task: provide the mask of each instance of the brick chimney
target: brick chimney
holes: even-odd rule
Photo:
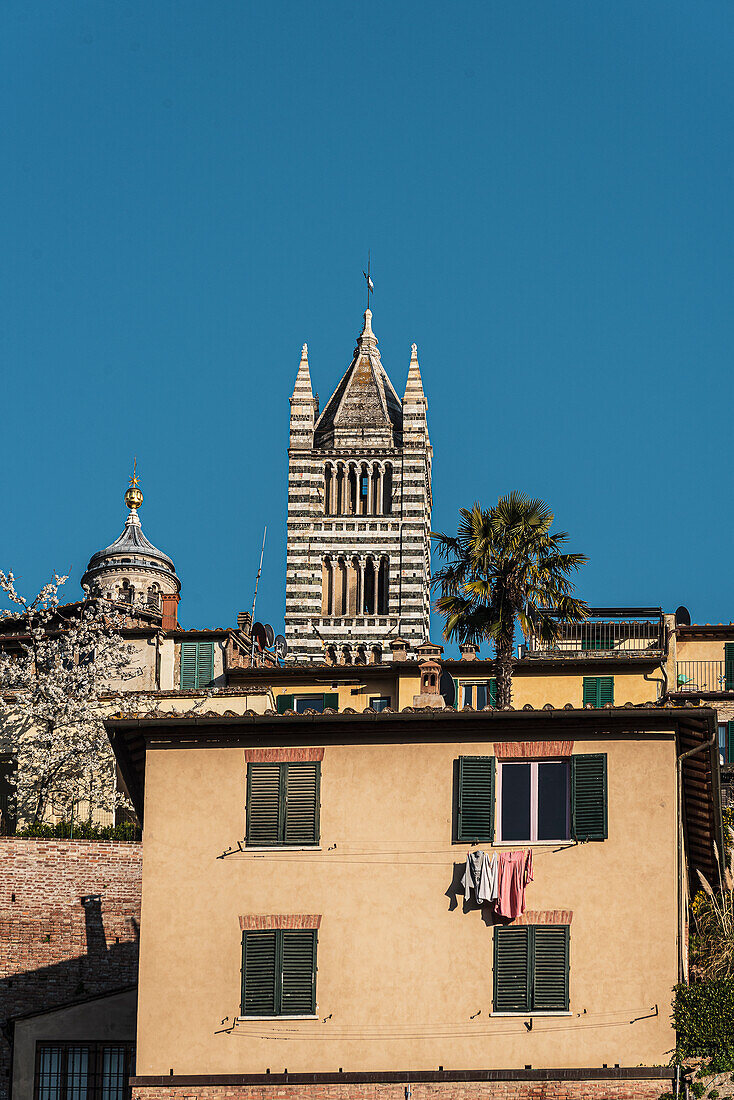
[[[459,645],[462,661],[476,661],[478,658],[479,646],[473,643],[463,643]]]
[[[244,611],[237,614],[237,628],[247,634],[249,634],[252,623],[252,618],[250,612]]]
[[[162,593],[162,628],[167,631],[174,630],[178,628],[177,612],[180,596],[176,593]]]
[[[395,662],[407,661],[407,643],[402,637],[396,637],[390,642],[390,646],[392,653],[392,661]]]
[[[441,655],[443,652],[443,647],[429,641],[425,641],[420,645],[415,648],[418,656],[419,661],[425,661],[427,660],[436,661],[440,660]]]

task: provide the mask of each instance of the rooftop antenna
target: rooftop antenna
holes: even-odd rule
[[[255,611],[258,588],[262,568],[267,530],[267,526],[265,524],[259,566],[255,583],[251,619],[251,666],[254,660],[254,647],[255,641],[252,632],[252,627],[255,621]]]

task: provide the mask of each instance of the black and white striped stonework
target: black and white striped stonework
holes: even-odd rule
[[[412,651],[429,636],[431,478],[432,454],[426,420],[427,405],[414,344],[404,398],[401,403],[382,365],[368,309],[352,362],[321,414],[312,390],[307,349],[304,345],[291,402],[289,465],[285,631],[290,651],[299,660],[361,662],[388,656],[390,640],[401,635]]]

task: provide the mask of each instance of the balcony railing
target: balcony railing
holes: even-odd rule
[[[558,638],[552,644],[531,637],[521,651],[523,656],[536,657],[546,656],[563,657],[654,655],[662,654],[664,646],[664,629],[662,616],[653,609],[648,610],[647,615],[635,616],[633,608],[621,610],[605,609],[602,617],[597,609],[592,609],[592,615],[582,622],[563,624]]]
[[[676,690],[680,692],[720,692],[734,690],[734,681],[727,681],[725,673],[725,665],[723,661],[678,661]]]

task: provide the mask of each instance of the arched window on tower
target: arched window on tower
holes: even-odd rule
[[[380,488],[380,484],[381,476],[379,464],[374,463],[372,468],[371,477],[371,498],[370,513],[374,515],[381,513]]]
[[[344,558],[339,558],[337,565],[335,583],[335,604],[334,615],[339,616],[345,616],[347,613],[347,595],[348,591],[347,578],[347,568]]]
[[[376,581],[374,563],[372,558],[368,556],[364,569],[364,598],[363,605],[364,615],[375,615],[375,593]]]
[[[132,605],[135,599],[135,590],[128,580],[124,579],[121,587],[119,591],[120,593],[120,601],[124,603]]]
[[[350,463],[348,477],[348,500],[347,513],[350,515],[357,515],[357,502],[358,492],[357,494],[358,482],[357,471],[355,463]]]
[[[366,463],[360,463],[358,515],[366,515],[369,511],[370,477]]]
[[[383,615],[388,613],[388,592],[389,570],[387,557],[383,555],[380,559],[378,574],[377,609],[378,614]]]
[[[335,507],[334,514],[339,515],[344,514],[345,508],[345,469],[343,463],[337,463],[335,475],[336,476],[335,497]]]
[[[383,475],[383,497],[382,510],[383,514],[388,515],[392,513],[393,473],[392,463],[386,463]]]
[[[326,463],[324,471],[324,515],[332,515],[333,470],[331,463]]]
[[[322,616],[330,617],[333,613],[333,590],[332,567],[331,557],[327,556],[322,560]]]

